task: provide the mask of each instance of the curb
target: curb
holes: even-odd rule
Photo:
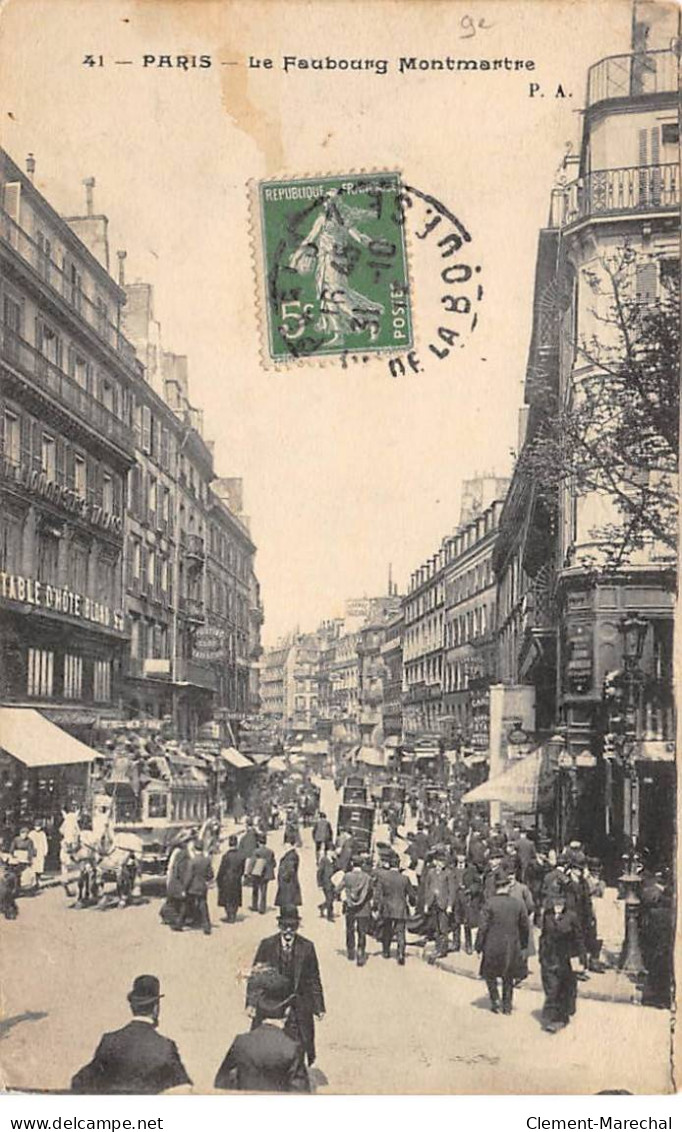
[[[617,985],[610,991],[589,984],[591,980],[579,983],[578,994],[580,998],[606,1002],[641,1006],[641,990],[624,974],[615,971],[611,973]],[[439,968],[449,973],[479,982],[480,978],[476,970],[458,965],[449,958],[436,958],[428,954],[424,948],[421,959],[428,964]],[[543,994],[543,989],[535,971],[516,990],[531,990]]]

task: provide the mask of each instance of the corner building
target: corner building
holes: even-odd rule
[[[0,307],[2,319],[0,409],[1,445],[0,496],[0,702],[39,708],[48,718],[87,741],[98,718],[121,715],[121,663],[126,641],[122,585],[125,479],[134,459],[132,424],[132,390],[141,377],[141,366],[120,328],[124,293],[108,273],[107,218],[93,214],[92,184],[88,184],[86,216],[68,222],[59,216],[33,184],[31,159],[28,176],[0,150]],[[82,231],[98,252],[97,257],[78,236]]]

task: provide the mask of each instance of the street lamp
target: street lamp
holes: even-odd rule
[[[625,830],[629,838],[629,848],[625,871],[620,879],[625,891],[625,935],[620,963],[621,969],[628,973],[637,975],[645,970],[639,938],[639,916],[641,904],[639,892],[641,886],[640,861],[636,846],[639,835],[639,781],[636,758],[637,722],[637,695],[641,673],[639,668],[649,623],[634,612],[623,619],[620,626],[623,637],[623,650],[626,696],[624,725],[621,748],[624,777],[624,806]]]

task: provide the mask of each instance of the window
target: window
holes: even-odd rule
[[[82,296],[82,279],[81,275],[73,263],[70,266],[68,281],[68,295],[71,303],[77,310],[81,310]]]
[[[104,604],[113,604],[114,590],[114,564],[109,561],[100,559],[97,571],[97,595],[99,600]]]
[[[54,653],[51,651],[33,648],[28,648],[27,695],[32,696],[51,696],[53,691]]]
[[[18,416],[6,409],[4,416],[4,456],[6,460],[14,466],[18,466],[20,462],[20,425]]]
[[[140,623],[138,618],[131,616],[130,623],[131,636],[130,639],[130,655],[132,659],[136,659],[140,657]]]
[[[154,587],[155,581],[155,571],[156,555],[154,550],[150,550],[148,553],[147,568],[147,581],[150,589]]]
[[[676,258],[664,258],[659,261],[660,279],[663,286],[667,289],[675,286],[679,287],[680,279],[680,261]]]
[[[61,367],[62,361],[62,347],[61,340],[52,328],[45,324],[39,318],[36,322],[36,345],[38,350],[46,359],[57,367]]]
[[[82,657],[70,654],[65,654],[64,659],[64,674],[63,693],[65,698],[70,699],[80,699],[82,695],[82,686],[83,666]]]
[[[142,428],[142,450],[146,453],[151,453],[151,412],[148,406],[142,406],[142,414],[141,418]]]
[[[163,591],[167,593],[169,588],[169,565],[168,561],[165,557],[161,563],[161,587]]]
[[[636,301],[645,304],[655,303],[657,290],[657,266],[655,262],[636,264]]]
[[[49,279],[49,273],[51,257],[51,242],[42,231],[38,231],[36,235],[36,242],[38,246],[39,254],[39,270],[44,279]]]
[[[86,462],[84,457],[77,453],[74,453],[74,489],[77,495],[81,498],[85,498],[86,492]]]
[[[106,409],[110,412],[117,413],[118,408],[117,403],[116,390],[113,384],[104,378],[101,383],[101,400]]]
[[[141,544],[136,541],[133,545],[133,554],[132,559],[133,565],[132,569],[133,571],[133,577],[139,578],[141,574]]]
[[[57,579],[59,539],[45,532],[40,532],[38,539],[38,579],[46,583],[54,583]]]
[[[21,520],[17,517],[6,513],[0,519],[0,570],[7,573],[20,573],[22,561],[22,539],[23,529]]]
[[[151,514],[151,517],[155,518],[155,514],[157,509],[157,481],[155,477],[151,476],[150,475],[148,487],[148,509]]]
[[[111,660],[95,660],[93,674],[93,693],[95,702],[107,702],[111,700]]]
[[[98,297],[96,305],[97,309],[97,317],[99,333],[108,338],[109,326],[109,312],[106,302],[100,297]]]
[[[74,591],[81,594],[88,593],[87,579],[88,552],[85,547],[76,543],[72,543],[70,549],[70,566],[69,573],[70,583]]]
[[[148,814],[149,818],[166,818],[168,811],[168,796],[164,793],[155,793],[148,794]]]
[[[679,145],[679,122],[670,122],[661,124],[661,140],[664,145]]]
[[[113,481],[111,475],[105,473],[103,479],[103,508],[105,512],[110,513],[114,512],[114,492]]]
[[[43,433],[42,438],[42,470],[49,481],[54,481],[56,476],[56,447],[54,438],[47,434]]]

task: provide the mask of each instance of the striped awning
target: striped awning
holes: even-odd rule
[[[543,750],[540,748],[526,757],[510,764],[506,770],[469,791],[462,798],[462,803],[469,804],[484,802],[500,802],[508,806],[518,813],[535,813],[544,800],[541,785],[542,778]]]

